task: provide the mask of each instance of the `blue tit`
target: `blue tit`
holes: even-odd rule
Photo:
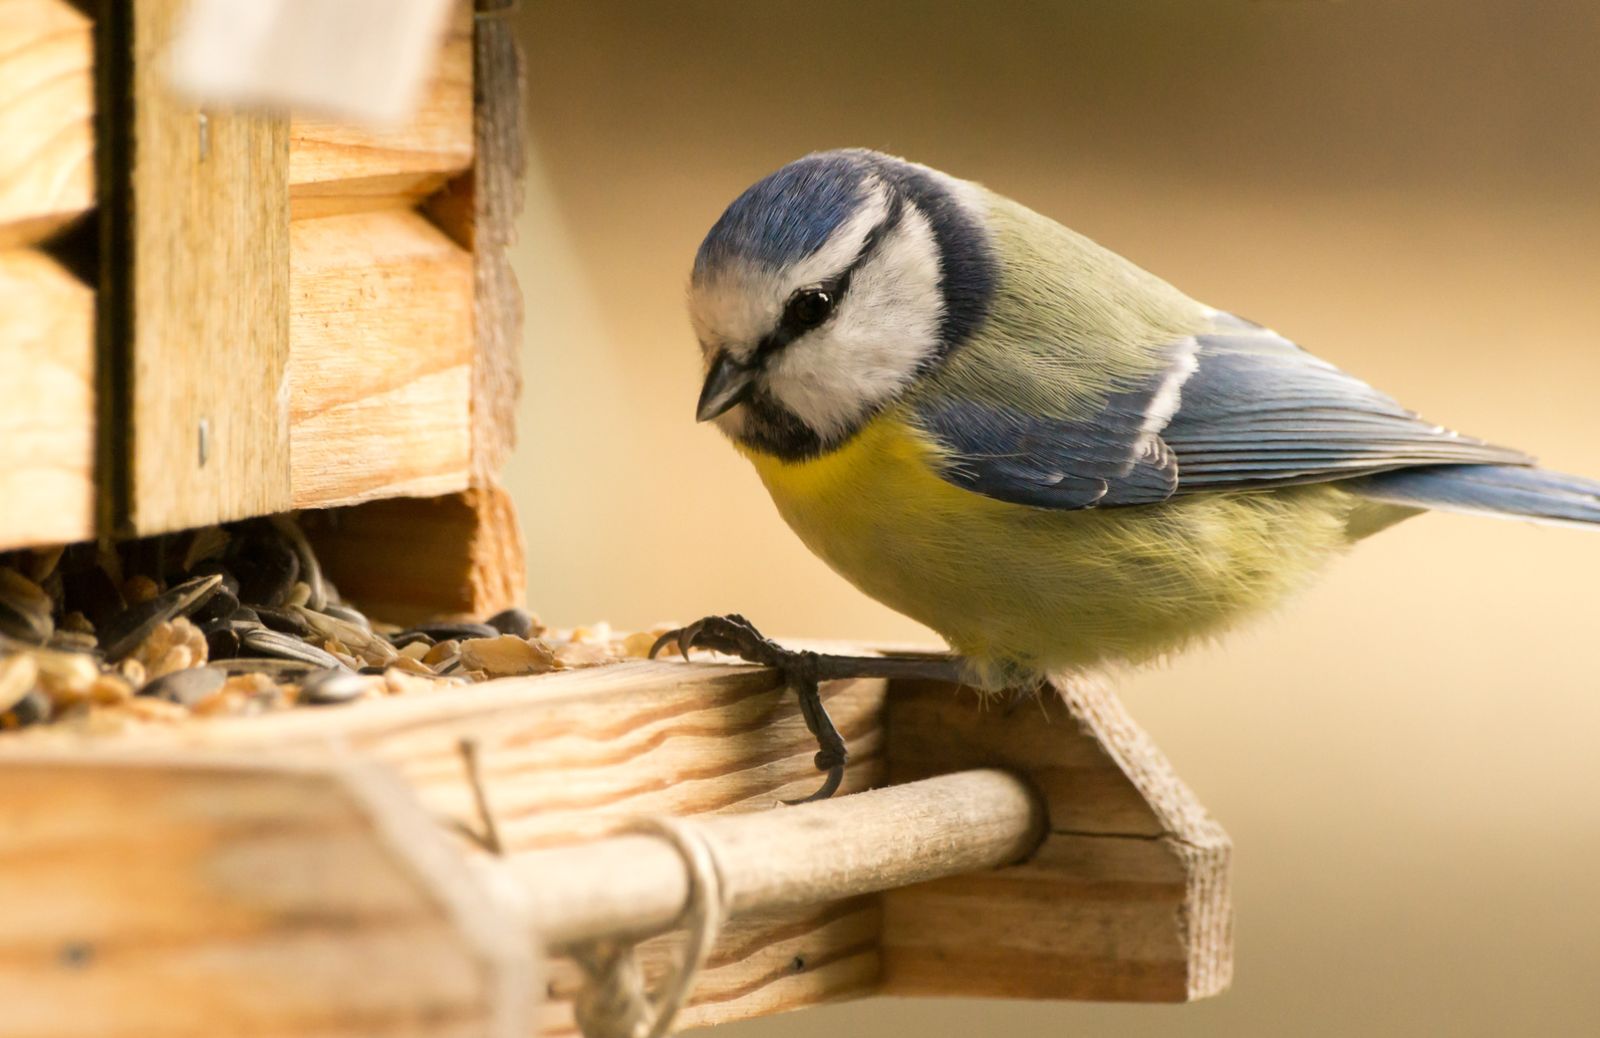
[[[974,183],[869,150],[812,153],[757,182],[729,206],[708,233],[694,261],[688,305],[707,368],[698,407],[753,464],[784,519],[815,554],[864,593],[937,631],[966,662],[968,679],[992,688],[1062,671],[1149,660],[1218,633],[1302,587],[1351,543],[1427,508],[1600,525],[1600,483],[1537,469],[1529,456],[1436,426],[1267,328],[1202,303],[1059,223]],[[687,639],[760,656],[737,637],[696,627]]]

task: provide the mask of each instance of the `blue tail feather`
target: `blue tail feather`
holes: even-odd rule
[[[1406,468],[1378,474],[1351,481],[1351,489],[1371,499],[1404,506],[1582,524],[1600,524],[1600,481],[1529,467],[1510,465],[1482,465],[1460,464]]]

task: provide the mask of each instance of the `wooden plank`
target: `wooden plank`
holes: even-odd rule
[[[470,458],[473,310],[472,258],[420,215],[402,210],[295,221],[291,233],[290,363],[288,373],[293,507],[324,507],[398,495],[429,496],[460,490],[467,486]]]
[[[525,549],[513,502],[505,490],[494,484],[436,498],[393,498],[342,509],[301,513],[302,524],[324,566],[324,573],[346,598],[370,616],[392,623],[410,624],[437,617],[483,618],[526,602]]]
[[[516,406],[521,387],[520,353],[522,348],[523,300],[509,256],[522,206],[526,153],[522,101],[526,88],[523,60],[511,21],[505,18],[480,18],[476,35],[475,123],[477,158],[471,185],[477,347],[473,391],[473,470],[475,482],[483,485],[495,480],[508,461],[516,439]]]
[[[892,994],[1183,1002],[1226,989],[1232,972],[1228,839],[1106,688],[1087,680],[1065,686],[1060,696],[1011,711],[976,709],[975,695],[953,696],[946,685],[897,682],[889,701],[890,775],[897,783],[968,766],[1015,767],[1034,780],[1046,798],[1051,831],[1034,859],[1013,869],[942,880],[885,895],[885,992]]]
[[[0,251],[0,371],[4,372],[4,403],[0,405],[0,443],[5,445],[0,465],[0,549],[90,539],[94,534],[94,295],[91,289],[43,253],[29,250]]]
[[[297,113],[290,128],[290,196],[294,219],[412,205],[473,165],[473,26],[471,2],[457,4],[439,51],[436,68],[413,117],[398,129],[375,129]]]
[[[771,809],[779,799],[809,794],[819,781],[811,761],[816,748],[794,701],[770,672],[743,666],[640,662],[391,698],[348,709],[301,711],[128,733],[119,742],[131,752],[184,749],[271,756],[334,750],[361,754],[396,768],[433,817],[462,832],[482,830],[459,741],[474,739],[502,837],[511,852],[554,847],[607,834],[622,820],[641,815],[686,815]],[[876,904],[859,900],[774,912],[740,921],[723,935],[686,1024],[739,1019],[861,994],[877,977]],[[833,683],[824,690],[825,701],[853,753],[843,792],[859,791],[883,780],[882,682]],[[559,1004],[547,1010],[548,1033],[563,1033],[571,1013]],[[85,749],[80,739],[46,729],[37,741],[60,739],[74,754]],[[558,964],[552,987],[558,997],[573,982],[570,969]],[[650,942],[645,953],[652,960],[671,945],[671,937]],[[8,748],[0,738],[0,769]],[[216,954],[228,950],[223,934]]]
[[[43,240],[92,207],[94,201],[93,36],[91,20],[65,0],[0,0],[0,142],[0,249]]]
[[[4,1032],[42,1038],[246,1034],[493,1036],[519,1038],[532,1032],[533,966],[525,933],[514,917],[484,895],[464,861],[393,777],[346,757],[241,760],[191,754],[133,755],[83,749],[73,755],[13,753],[0,764],[7,792],[0,805],[0,998]]]
[[[128,525],[141,535],[286,510],[290,503],[287,374],[288,352],[288,143],[286,119],[279,116],[201,111],[167,87],[162,63],[182,5],[181,0],[136,0],[133,6],[134,161],[132,175],[131,405],[127,410],[130,465],[126,507]]]

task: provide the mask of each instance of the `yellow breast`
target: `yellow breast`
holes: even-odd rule
[[[1010,504],[955,487],[937,473],[938,448],[894,410],[875,418],[843,447],[812,460],[793,463],[746,450],[782,515],[812,551],[868,595],[940,632],[958,651],[980,663],[988,683],[999,684],[1022,675],[1117,661],[1140,662],[1222,628],[1239,617],[1269,605],[1304,583],[1330,556],[1348,544],[1353,496],[1327,484],[1255,493],[1191,495],[1153,506],[1060,511]]]

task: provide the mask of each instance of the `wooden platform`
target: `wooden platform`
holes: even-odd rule
[[[606,835],[624,818],[762,812],[814,788],[813,744],[792,701],[769,672],[741,665],[637,662],[330,708],[138,730],[107,740],[43,732],[31,738],[0,737],[0,870],[13,881],[0,885],[0,1005],[31,1034],[400,1033],[529,1033],[531,962],[521,952],[527,927],[471,834],[482,830],[461,740],[475,742],[490,805],[512,859]],[[738,917],[724,933],[680,1026],[745,1018],[841,998],[888,994],[1181,1001],[1219,992],[1231,977],[1228,842],[1108,693],[1089,685],[1009,713],[948,686],[854,681],[825,688],[826,702],[853,752],[844,792],[982,766],[1014,770],[1040,791],[1049,816],[1045,840],[1024,864],[872,895]],[[559,959],[550,966],[539,1033],[569,1034],[576,973]],[[673,944],[670,935],[645,946],[651,962]]]

